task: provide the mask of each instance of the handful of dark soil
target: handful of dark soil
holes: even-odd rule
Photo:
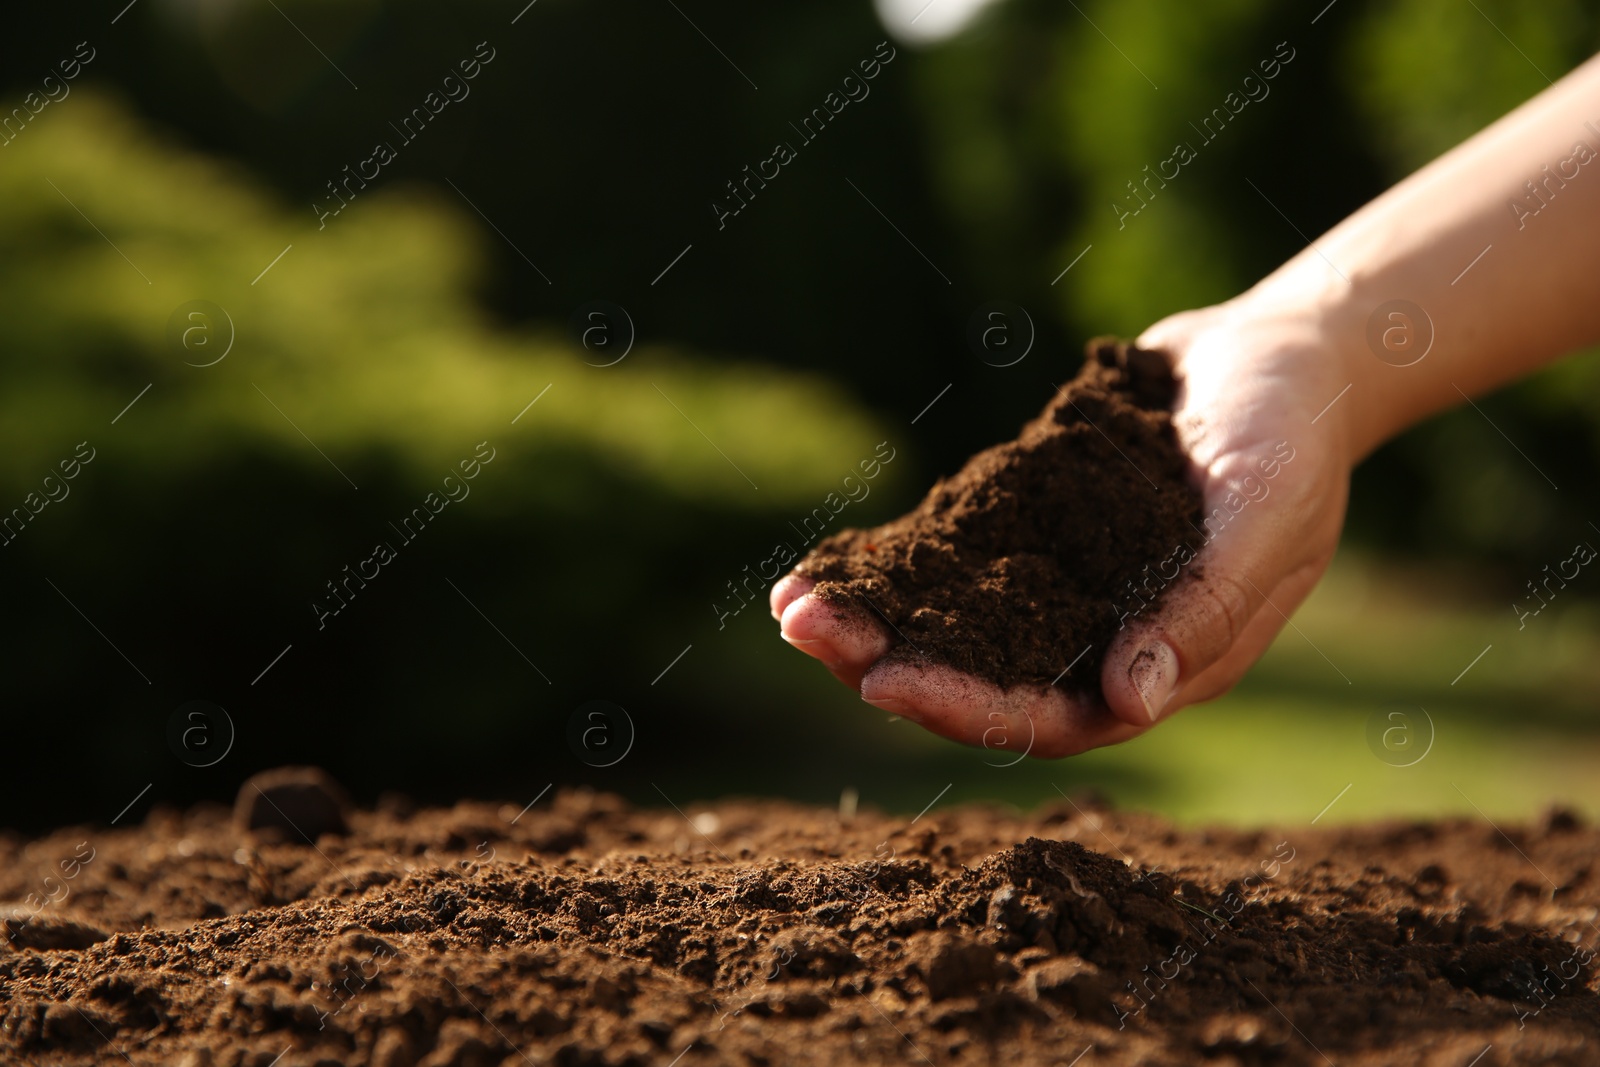
[[[1126,620],[1153,607],[1201,542],[1201,495],[1187,481],[1188,460],[1177,444],[1170,414],[1177,387],[1165,358],[1110,339],[1090,341],[1085,365],[1015,440],[978,453],[956,475],[938,482],[915,510],[872,530],[845,530],[820,543],[797,567],[816,581],[815,596],[886,620],[897,643],[889,657],[946,664],[1003,686],[1052,683],[1082,654],[1061,684],[1075,691],[1097,691],[1104,652]]]

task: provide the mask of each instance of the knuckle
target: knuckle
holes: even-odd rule
[[[1236,643],[1254,613],[1254,605],[1261,596],[1237,579],[1226,574],[1210,573],[1199,579],[1198,593],[1207,605],[1208,629],[1225,633],[1225,639],[1219,642],[1204,641],[1208,662],[1213,661]]]

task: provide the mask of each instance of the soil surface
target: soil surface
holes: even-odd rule
[[[1565,813],[1503,834],[1482,821],[1248,832],[1179,830],[1154,818],[1066,800],[1027,816],[992,807],[935,808],[916,818],[752,801],[637,810],[610,795],[565,791],[529,806],[462,803],[450,809],[411,811],[399,800],[346,815],[348,833],[325,833],[311,846],[217,806],[154,811],[140,827],[73,827],[33,841],[0,836],[0,899],[12,903],[0,942],[0,1064],[312,1065],[729,1064],[1372,1065],[1459,1067],[1600,1063],[1600,1016],[1590,950],[1598,944],[1600,834]]]
[[[1189,465],[1176,440],[1170,417],[1176,386],[1165,358],[1107,338],[1089,343],[1085,365],[1016,439],[975,455],[958,473],[937,483],[915,510],[874,530],[844,530],[820,543],[796,569],[817,581],[816,596],[887,621],[894,646],[888,657],[947,664],[1002,685],[1059,683],[1076,692],[1098,692],[1103,653],[1125,614],[1157,604],[1168,583],[1154,574],[1163,562],[1190,557],[1203,540],[1201,496],[1186,480]],[[1063,679],[1062,673],[1081,649],[1088,649]]]

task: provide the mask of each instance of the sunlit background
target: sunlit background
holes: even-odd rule
[[[1082,342],[1237,293],[1390,183],[1557,79],[1600,44],[1600,4],[1473,0],[1162,3],[1133,0],[825,0],[782,6],[707,0],[408,2],[357,0],[115,0],[7,12],[0,99],[0,508],[23,508],[0,549],[5,658],[0,824],[29,828],[232,795],[246,774],[285,762],[322,764],[368,803],[389,790],[436,802],[466,795],[533,801],[548,784],[592,784],[651,804],[751,792],[900,809],[984,798],[1025,806],[1086,790],[1188,821],[1342,820],[1455,812],[1529,818],[1554,801],[1600,810],[1600,578],[1586,569],[1522,627],[1513,606],[1581,541],[1599,545],[1600,363],[1589,353],[1396,440],[1359,471],[1346,547],[1329,578],[1238,691],[1125,746],[1050,764],[953,746],[869,707],[784,643],[761,603],[739,612],[731,590],[882,441],[896,456],[840,524],[887,520],[972,451],[1012,435],[1076,366]],[[1274,79],[1134,218],[1112,206],[1268,57],[1290,54]],[[995,368],[968,348],[969,317],[994,299],[1027,308],[1038,334],[1025,360]],[[596,699],[627,711],[609,767],[572,742],[574,716]],[[233,731],[182,740],[191,700],[223,708]],[[775,178],[731,192],[781,141],[795,147]],[[379,569],[339,610],[327,586],[349,568]],[[464,485],[412,541],[401,520]],[[393,151],[370,180],[345,183],[382,141]],[[444,482],[464,461],[493,454],[470,482]]]

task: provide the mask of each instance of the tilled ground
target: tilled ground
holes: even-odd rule
[[[1479,821],[1248,833],[1178,830],[1156,819],[1068,801],[1029,816],[983,807],[935,809],[916,819],[749,801],[639,811],[608,795],[568,791],[529,808],[464,802],[449,810],[410,811],[400,802],[349,815],[349,832],[297,844],[246,833],[221,807],[156,812],[134,829],[71,828],[37,840],[0,840],[0,1064],[318,1065],[480,1065],[885,1063],[926,1064],[1410,1064],[1443,1067],[1600,1063],[1600,1019],[1590,950],[1600,944],[1600,887],[1592,876],[1600,835],[1564,813],[1504,834]]]

